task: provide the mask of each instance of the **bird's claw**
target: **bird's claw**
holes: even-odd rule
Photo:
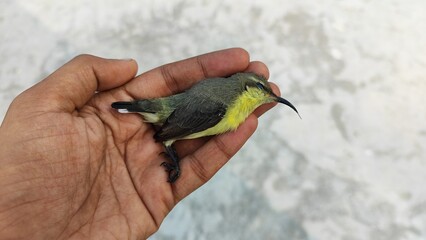
[[[165,167],[166,172],[168,172],[168,182],[173,183],[177,180],[180,175],[180,172],[179,159],[175,150],[171,147],[166,147],[166,152],[163,153],[172,161],[170,162],[165,162],[161,163],[161,166]]]
[[[175,182],[180,175],[180,167],[177,165],[172,163],[166,162],[164,162],[160,165],[164,167],[166,172],[168,172],[168,182],[172,183]]]

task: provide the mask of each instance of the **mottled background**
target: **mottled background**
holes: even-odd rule
[[[262,118],[257,132],[237,156],[214,177],[212,181],[178,205],[151,239],[345,239],[426,239],[426,56],[426,2],[422,0],[353,1],[321,0],[313,1],[285,0],[248,2],[243,0],[225,1],[107,1],[103,0],[81,1],[26,1],[0,0],[0,120],[15,96],[79,53],[88,53],[111,58],[133,58],[138,61],[141,72],[168,62],[219,49],[237,46],[247,49],[254,60],[262,60],[270,67],[271,79],[281,87],[283,95],[297,106],[303,118],[299,119],[288,107],[277,107]]]

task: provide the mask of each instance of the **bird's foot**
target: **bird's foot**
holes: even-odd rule
[[[173,183],[175,182],[180,175],[180,168],[178,164],[171,163],[167,162],[164,162],[160,165],[163,166],[165,169],[167,173],[168,171],[168,182]]]
[[[166,147],[166,151],[165,153],[167,157],[172,161],[170,162],[164,162],[160,165],[165,167],[166,172],[168,172],[168,182],[173,183],[177,180],[180,175],[180,171],[179,160],[178,156],[175,150],[170,146]]]

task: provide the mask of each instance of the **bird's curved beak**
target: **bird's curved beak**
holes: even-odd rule
[[[293,109],[298,115],[300,119],[301,117],[294,105],[287,100],[278,96],[275,96],[275,101],[286,105]]]

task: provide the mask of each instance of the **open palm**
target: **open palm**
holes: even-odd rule
[[[137,65],[134,60],[109,60],[87,55],[77,57],[36,85],[26,91],[14,100],[2,124],[0,134],[0,236],[27,239],[85,238],[108,239],[145,239],[156,231],[165,217],[178,202],[207,181],[235,154],[254,131],[257,125],[257,117],[273,105],[265,105],[255,111],[237,131],[210,138],[177,142],[177,150],[181,159],[182,176],[173,184],[167,183],[167,172],[159,165],[164,161],[163,146],[153,140],[154,129],[136,114],[119,114],[110,107],[111,102],[165,96],[179,92],[207,77],[226,76],[236,72],[251,71],[267,77],[268,71],[265,65],[259,62],[250,62],[247,52],[241,49],[228,49],[192,58],[157,68],[136,77]]]

